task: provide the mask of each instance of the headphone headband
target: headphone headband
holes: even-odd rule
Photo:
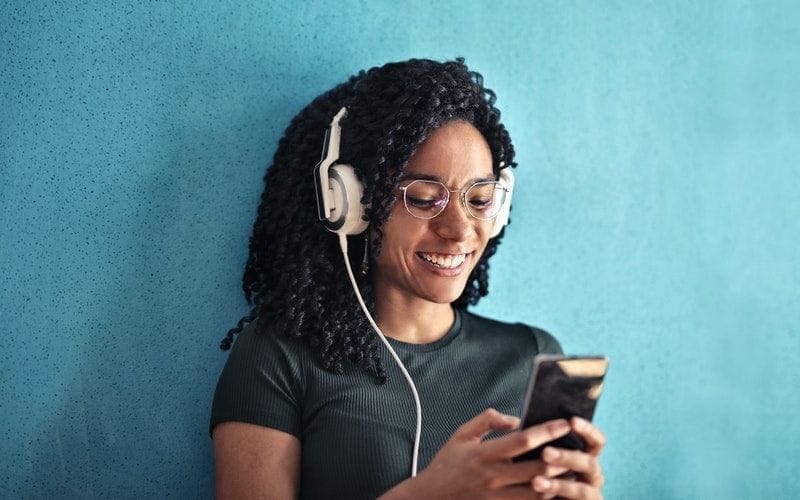
[[[314,168],[316,196],[317,200],[318,216],[320,220],[324,220],[329,219],[335,206],[332,190],[329,185],[329,169],[339,158],[341,131],[340,120],[345,117],[347,112],[344,106],[333,118],[330,125],[325,134],[321,161]]]

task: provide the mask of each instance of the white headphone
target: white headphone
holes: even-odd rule
[[[334,117],[329,128],[326,132],[321,161],[314,167],[315,185],[317,200],[318,216],[327,229],[337,234],[348,276],[359,303],[369,322],[399,368],[408,384],[413,396],[416,410],[416,429],[411,464],[411,477],[416,476],[417,472],[422,420],[422,410],[419,395],[413,380],[400,359],[374,320],[363,300],[353,274],[347,253],[347,236],[359,234],[367,230],[368,222],[363,218],[364,210],[361,201],[363,186],[357,178],[353,166],[338,163],[341,137],[340,120],[347,114],[344,106]],[[500,181],[506,190],[506,196],[499,212],[494,221],[491,237],[497,236],[508,221],[514,178],[510,168],[503,168],[500,173]]]
[[[315,184],[318,214],[319,218],[328,230],[338,234],[353,235],[359,234],[366,230],[368,223],[363,217],[364,209],[361,200],[363,193],[363,186],[356,176],[354,168],[350,165],[338,163],[341,139],[341,131],[340,120],[346,116],[347,109],[343,107],[334,117],[329,128],[326,132],[321,161],[314,167]],[[508,222],[514,182],[514,176],[511,168],[500,169],[499,182],[507,192],[497,216],[495,217],[490,237],[496,237]]]

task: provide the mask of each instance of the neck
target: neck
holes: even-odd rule
[[[424,344],[434,342],[445,336],[452,326],[455,319],[455,313],[450,303],[440,304],[424,301],[415,301],[411,303],[384,297],[376,303],[377,323],[381,330],[386,336],[403,342],[415,344]]]

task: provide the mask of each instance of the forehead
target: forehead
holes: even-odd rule
[[[469,181],[476,179],[494,178],[491,150],[483,135],[470,123],[462,121],[454,121],[447,123],[432,131],[411,157],[405,171],[404,177],[409,178],[420,177],[433,178],[451,186],[460,186]]]

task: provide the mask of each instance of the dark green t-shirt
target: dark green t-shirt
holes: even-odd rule
[[[240,421],[271,427],[297,436],[302,444],[300,498],[374,498],[409,477],[416,419],[413,396],[403,376],[384,347],[381,354],[390,379],[385,385],[379,385],[374,377],[352,364],[346,364],[342,375],[333,374],[320,367],[315,353],[305,342],[274,335],[255,335],[251,324],[243,330],[233,348],[218,383],[212,408],[211,427],[223,421]],[[509,324],[488,319],[466,312],[457,312],[455,324],[441,340],[428,344],[409,344],[389,339],[415,382],[421,399],[422,417],[419,469],[423,469],[459,426],[490,406],[506,414],[519,415],[534,356],[538,353],[561,353],[560,345],[549,333],[521,324]]]

